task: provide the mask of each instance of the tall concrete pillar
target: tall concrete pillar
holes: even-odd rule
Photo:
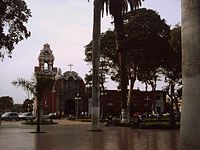
[[[93,34],[92,53],[92,67],[93,71],[92,82],[93,86],[92,87],[92,124],[92,131],[96,131],[100,130],[99,117],[100,119],[100,99],[99,78],[99,71],[100,53],[100,42],[101,24],[101,0],[94,0],[94,6],[93,25]]]
[[[182,7],[182,58],[183,80],[183,104],[181,122],[181,142],[182,150],[200,150],[200,0],[182,0],[181,9]]]

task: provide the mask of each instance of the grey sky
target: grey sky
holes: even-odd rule
[[[84,58],[84,46],[90,42],[92,37],[92,30],[93,8],[92,0],[88,4],[87,0],[26,0],[27,3],[32,12],[32,17],[29,21],[27,25],[32,34],[30,38],[19,43],[15,48],[13,52],[12,59],[6,58],[0,64],[0,96],[10,96],[14,98],[15,103],[22,103],[25,98],[27,98],[27,94],[20,88],[17,88],[10,84],[12,81],[20,77],[30,80],[33,74],[34,66],[38,65],[38,56],[40,51],[45,43],[49,43],[55,57],[54,66],[61,68],[63,72],[69,70],[68,64],[72,63],[74,65],[72,69],[77,72],[83,78],[90,68],[83,60]],[[143,3],[143,7],[156,10],[160,14],[162,18],[166,20],[167,24],[174,26],[176,24],[180,22],[180,0],[147,0]],[[108,28],[112,28],[110,16],[105,16],[102,20],[102,31],[106,31]],[[108,84],[108,88],[114,89],[116,85],[110,82]]]

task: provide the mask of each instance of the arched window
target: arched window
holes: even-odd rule
[[[48,51],[44,51],[46,52],[43,54],[48,55]]]
[[[44,71],[46,71],[50,68],[48,68],[48,63],[46,61],[44,64]]]

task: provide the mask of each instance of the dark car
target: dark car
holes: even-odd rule
[[[7,112],[3,114],[2,113],[1,119],[4,120],[19,120],[18,114],[15,112]]]

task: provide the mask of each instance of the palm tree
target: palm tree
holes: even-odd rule
[[[92,82],[93,83],[92,90],[92,131],[96,131],[99,130],[99,125],[100,107],[100,99],[99,82],[99,71],[100,53],[100,41],[101,23],[101,0],[94,0],[94,7],[93,24],[93,35],[92,52],[92,63],[93,67]]]
[[[109,9],[110,14],[114,17],[114,21],[116,37],[116,44],[117,42],[116,51],[117,49],[119,55],[120,69],[120,76],[121,94],[122,108],[127,108],[127,84],[126,61],[125,63],[126,57],[126,53],[125,49],[123,50],[124,43],[125,37],[123,26],[123,15],[128,9],[128,2],[130,5],[131,10],[138,8],[141,4],[141,0],[94,0],[94,6],[93,27],[93,35],[92,54],[93,76],[92,83],[93,81],[92,94],[93,103],[92,106],[92,130],[98,130],[99,126],[99,116],[100,108],[99,93],[100,95],[99,88],[99,70],[100,48],[100,43],[101,21],[101,11],[104,12],[104,4],[106,8],[106,10],[107,14]]]
[[[30,94],[34,94],[34,87],[35,83],[34,82],[36,81],[30,81],[22,78],[18,78],[18,79],[12,82],[13,85],[17,87],[22,87],[25,92],[27,92],[28,98],[29,99],[30,98]]]
[[[199,143],[200,136],[199,131],[200,133],[200,123],[199,116],[200,108],[199,110],[200,102],[200,47],[200,43],[199,45],[200,37],[200,0],[182,0],[182,6],[181,4],[182,10],[182,54],[183,84],[183,99],[181,123],[181,142],[182,150],[196,150],[200,149],[200,141]]]
[[[109,11],[112,17],[113,15],[114,21],[115,32],[116,42],[116,50],[118,54],[119,63],[120,69],[120,82],[121,96],[121,100],[122,108],[126,115],[127,107],[127,87],[128,83],[126,59],[126,49],[124,49],[125,45],[126,35],[125,37],[124,24],[123,14],[128,11],[128,6],[130,6],[132,12],[135,9],[139,8],[141,5],[141,1],[145,1],[143,0],[104,0],[102,1],[102,5],[101,9],[103,13],[105,7],[107,15]]]
[[[33,81],[29,81],[27,80],[22,78],[18,78],[18,79],[12,82],[13,85],[17,87],[22,87],[25,91],[34,95],[37,99],[37,127],[36,132],[39,133],[41,132],[40,127],[40,119],[41,113],[40,109],[41,111],[42,96],[45,89],[45,88],[49,82],[53,80],[49,77],[44,76],[41,74],[35,74],[35,79],[31,80]]]

